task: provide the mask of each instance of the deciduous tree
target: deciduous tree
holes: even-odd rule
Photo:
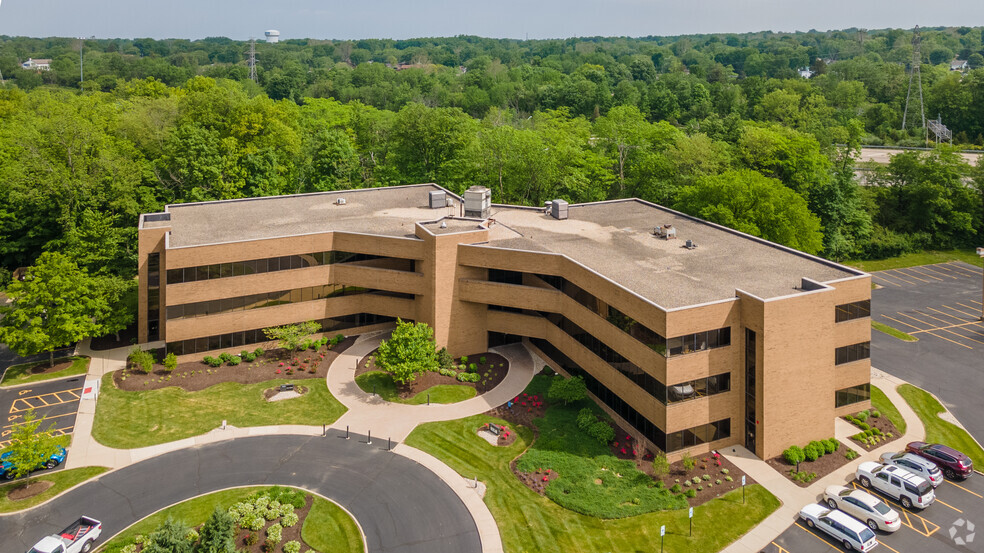
[[[433,329],[424,323],[405,322],[398,319],[397,326],[394,330],[390,339],[382,341],[374,357],[376,365],[393,376],[393,380],[401,384],[406,384],[412,381],[422,372],[426,371],[437,370],[439,364],[437,352],[435,346]]]
[[[45,465],[58,449],[58,445],[50,430],[37,431],[45,419],[36,419],[33,409],[29,409],[20,421],[15,424],[9,437],[11,444],[4,450],[5,456],[4,460],[12,465],[9,475],[14,478],[25,476]]]

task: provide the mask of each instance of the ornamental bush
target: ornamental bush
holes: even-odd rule
[[[685,493],[686,497],[690,498],[694,498],[696,495],[696,491],[693,489],[688,489]]]
[[[254,351],[254,353],[257,357],[262,356],[265,352],[266,351],[262,348],[256,348]]]
[[[782,454],[784,459],[788,464],[797,465],[805,460],[804,450],[798,446],[793,445],[786,449]]]
[[[229,353],[225,352],[219,355],[219,359],[223,362],[228,362],[232,356]]]
[[[872,409],[870,413],[870,416],[874,418],[878,418],[881,416],[879,411],[875,409]]]
[[[579,411],[576,419],[576,423],[579,428],[583,430],[587,429],[590,425],[594,423],[597,419],[596,417],[590,408],[584,408]]]
[[[831,438],[822,442],[824,446],[825,453],[828,454],[836,452],[839,447],[839,442],[835,439]]]
[[[299,516],[295,513],[291,512],[282,516],[281,523],[282,527],[291,527],[295,525],[299,520]]]
[[[172,351],[164,357],[163,364],[166,372],[170,373],[176,368],[177,364],[177,360],[176,356]]]
[[[856,419],[857,419],[861,422],[865,422],[869,416],[869,412],[867,411],[861,411],[856,415]]]
[[[803,450],[804,454],[806,460],[811,462],[815,461],[819,458],[820,454],[816,447],[811,443],[806,446]]]
[[[137,548],[137,544],[129,544],[125,546],[120,550],[120,553],[136,553]]]
[[[282,541],[282,526],[279,524],[274,524],[267,528],[266,533],[268,540],[278,544]]]
[[[675,494],[680,493],[682,488],[680,484],[674,484],[670,489],[671,492]]]
[[[284,553],[299,553],[301,545],[297,540],[290,540],[283,545],[283,549]]]
[[[825,453],[825,446],[819,441],[813,440],[808,445],[813,447],[816,450],[818,458],[823,456]]]
[[[227,362],[229,366],[235,366],[241,363],[242,359],[238,356],[231,356],[229,360]]]
[[[557,401],[562,402],[566,405],[587,398],[587,389],[583,377],[577,376],[567,379],[559,376],[552,378],[547,394],[548,399],[552,401]]]
[[[598,420],[587,429],[587,434],[605,445],[615,439],[615,431],[606,421]]]
[[[142,350],[138,345],[131,350],[128,359],[134,369],[140,370],[146,374],[149,374],[153,369],[153,364],[156,362],[154,356],[151,352]]]
[[[185,536],[186,541],[193,543],[197,542],[199,539],[199,534],[195,529],[190,529]]]

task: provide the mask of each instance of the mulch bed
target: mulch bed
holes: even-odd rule
[[[826,454],[815,461],[804,461],[799,464],[799,472],[815,473],[817,476],[809,482],[804,482],[793,479],[790,475],[790,471],[796,469],[795,465],[791,465],[787,463],[781,454],[775,457],[765,460],[768,464],[788,478],[797,485],[804,488],[810,486],[815,480],[820,479],[852,461],[844,455],[851,449],[839,441],[840,445],[836,452]]]
[[[6,496],[8,500],[15,501],[27,499],[33,497],[42,493],[54,485],[54,481],[47,481],[42,480],[31,482],[26,485],[15,488],[9,491]]]
[[[407,386],[398,386],[400,399],[409,399],[434,386],[441,385],[461,385],[475,388],[478,395],[482,394],[496,387],[505,377],[508,371],[508,362],[503,356],[490,352],[467,356],[468,364],[475,363],[477,367],[477,372],[484,378],[478,382],[462,382],[452,377],[442,375],[437,372],[428,371],[421,373]],[[355,373],[356,377],[368,372],[381,370],[371,362],[375,350],[360,360]],[[462,364],[460,358],[454,360],[456,365]],[[486,359],[485,363],[479,362],[482,357]],[[489,377],[484,377],[487,372]]]
[[[515,467],[516,461],[514,460],[511,464],[512,471],[523,484],[536,493],[542,496],[545,495],[546,487],[550,481],[557,479],[559,474],[549,469],[539,469],[534,472],[526,473],[518,471]]]
[[[538,418],[543,417],[546,411],[549,406],[542,396],[532,395],[528,395],[525,392],[514,398],[511,406],[507,403],[494,408],[486,412],[485,414],[505,420],[515,425],[521,425],[533,429],[536,434],[536,427],[533,421]]]
[[[114,333],[98,337],[92,338],[90,342],[90,348],[95,351],[103,351],[116,348],[130,346],[136,343],[137,339],[137,326],[135,323],[120,332],[120,339],[116,340],[116,334]]]
[[[280,392],[279,386],[274,388],[270,388],[264,391],[264,398],[268,401]],[[308,391],[307,387],[296,385],[295,386],[293,391],[303,396]]]
[[[354,343],[357,337],[351,336],[329,349],[325,346],[316,351],[309,350],[301,351],[294,358],[300,361],[291,368],[291,359],[288,350],[278,349],[267,351],[253,362],[243,362],[235,366],[224,365],[213,368],[200,361],[180,363],[169,375],[162,365],[155,365],[153,371],[147,374],[129,369],[124,369],[114,372],[113,379],[117,388],[126,391],[154,390],[174,386],[189,391],[199,391],[220,383],[229,382],[252,384],[277,379],[296,380],[325,377],[332,362],[343,352]]]
[[[499,425],[500,432],[497,436],[495,447],[505,447],[510,445],[516,441],[516,434],[515,430],[507,426]],[[488,428],[488,425],[486,424],[476,430],[477,433]]]
[[[883,415],[879,417],[873,417],[869,416],[864,422],[868,424],[871,428],[877,428],[881,431],[883,439],[872,445],[862,443],[852,437],[851,441],[856,445],[867,451],[871,451],[901,438],[901,433],[888,418]],[[883,438],[890,433],[894,436],[890,439]],[[862,432],[862,428],[856,427],[858,433]]]
[[[68,368],[75,362],[71,359],[62,358],[61,360],[57,359],[53,367],[48,367],[48,361],[44,361],[38,362],[32,365],[25,374],[30,375],[34,375],[54,373]],[[0,376],[2,376],[3,372],[0,372]]]

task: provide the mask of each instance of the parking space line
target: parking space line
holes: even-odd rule
[[[951,481],[945,480],[945,482],[958,488],[966,492],[976,496],[980,498],[984,499],[984,496],[983,496],[964,487]]]
[[[954,343],[959,343],[935,334],[931,331],[938,331],[947,332],[955,336],[984,344],[984,343],[961,335],[941,327],[933,327],[932,324],[909,315],[899,312],[897,312],[901,315],[912,319],[923,324],[931,325],[931,328],[925,330],[928,334],[945,339]],[[947,322],[923,313],[913,310],[917,313],[923,316],[936,319],[941,322],[945,323]],[[960,344],[969,349],[973,349],[973,347],[964,344]]]
[[[70,413],[67,413],[58,415],[48,416],[43,417],[40,419],[42,423],[45,421],[49,420],[68,416],[72,416],[76,415],[75,411]],[[26,423],[20,422],[22,423],[14,423],[3,426],[4,429],[22,425]]]
[[[891,551],[895,553],[899,553],[899,551],[895,549],[881,541],[878,541],[879,545],[881,545],[885,547]]]
[[[852,481],[851,483],[855,489],[861,490],[880,498],[887,504],[895,508],[900,515],[900,520],[901,524],[908,527],[917,533],[926,537],[930,537],[940,529],[939,525],[914,512],[910,511],[901,505],[892,500],[889,496],[873,488],[869,489],[859,485],[856,481]],[[913,521],[913,516],[922,524],[923,530],[918,529]]]
[[[971,321],[966,323],[950,325],[943,327],[935,327],[927,329],[922,329],[909,332],[910,334],[914,334],[922,332],[934,331],[939,330],[944,330],[952,328],[961,328],[971,326],[981,325],[982,323],[979,321]]]
[[[911,285],[917,285],[917,283],[906,279],[901,277],[896,274],[893,273],[889,276],[896,279]],[[883,272],[887,274],[889,272]]]
[[[790,551],[777,544],[774,540],[770,543],[778,549],[778,553],[791,553]]]
[[[975,270],[970,270],[964,267],[959,265],[954,265],[949,263],[945,265],[947,265],[950,269],[961,272],[961,274],[965,275],[980,276],[980,273]]]
[[[926,309],[931,310],[940,314],[944,316],[952,318],[957,320],[961,322],[979,322],[977,321],[971,320],[947,313],[931,307],[927,307]]]
[[[941,504],[962,514],[963,512],[962,510],[958,509],[957,508],[950,505],[937,498],[934,502]]]
[[[902,287],[901,285],[891,282],[887,279],[881,278],[881,281],[879,284],[884,284],[897,287]],[[872,275],[874,279],[880,278],[878,275]]]
[[[918,327],[887,315],[881,315],[884,317],[891,320],[907,326],[911,328],[916,329],[916,331],[929,331],[934,329],[932,328],[925,328]]]
[[[931,283],[931,281],[927,280],[924,279],[914,275],[909,274],[909,273],[904,271],[901,269],[897,269],[896,271],[906,276],[906,277],[915,279],[920,281],[924,283]]]
[[[794,524],[803,530],[808,534],[812,536],[826,545],[835,551],[839,551],[839,549],[835,548],[828,542],[824,539],[815,534],[809,529],[801,525],[797,520]]]
[[[9,413],[15,413],[29,410],[29,409],[54,406],[72,402],[81,398],[76,392],[82,391],[80,387],[72,390],[64,390],[60,392],[42,394],[23,398],[17,398],[12,405]],[[43,398],[44,396],[57,398],[57,403],[49,403]],[[66,393],[73,397],[65,401],[57,394]],[[33,405],[29,400],[40,400],[44,405]],[[20,403],[26,404],[28,407],[17,408]]]
[[[930,266],[936,269],[940,269],[946,271],[950,273],[955,273],[961,277],[965,276],[963,273],[958,271],[959,267],[950,267],[945,262],[941,264],[935,264]]]
[[[920,274],[926,277],[934,279],[938,281],[943,281],[943,279],[938,276],[931,274],[922,271],[923,267],[908,267],[907,270],[915,272]],[[944,275],[950,278],[956,278],[954,277],[949,277],[949,275]]]
[[[886,274],[882,272],[874,274],[884,279],[890,279],[889,282],[896,280],[901,280],[905,282],[904,280],[894,275]],[[893,285],[903,287],[902,285],[893,282]],[[914,284],[912,283],[907,283],[908,284]]]
[[[941,305],[941,307],[954,311],[971,318],[971,319],[979,322],[980,316],[974,313],[969,313],[965,311],[952,307],[945,305]]]
[[[955,302],[956,304],[969,309],[975,310],[975,311],[980,308],[977,307],[975,306],[969,306],[965,304],[959,302]]]
[[[936,269],[934,265],[927,265],[923,266],[918,267],[924,270],[929,271],[948,278],[954,279],[958,279],[958,277],[952,275],[945,272],[940,271]]]

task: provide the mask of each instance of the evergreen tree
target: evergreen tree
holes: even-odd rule
[[[235,553],[235,548],[234,538],[235,534],[234,524],[228,512],[217,506],[200,531],[200,539],[195,549],[195,553]]]

